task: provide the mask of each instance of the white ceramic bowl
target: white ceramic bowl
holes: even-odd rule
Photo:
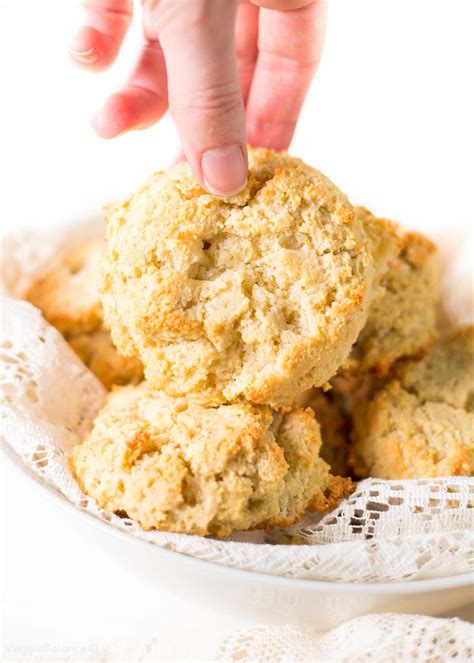
[[[42,494],[70,513],[78,528],[83,528],[86,536],[93,536],[108,553],[149,583],[205,607],[236,616],[267,623],[313,624],[327,629],[348,619],[374,612],[398,612],[437,615],[449,613],[471,602],[473,598],[473,575],[467,574],[447,578],[391,583],[335,583],[310,580],[285,578],[231,568],[167,550],[135,538],[80,510],[54,489],[40,482],[26,467],[16,454],[3,444],[3,454],[9,463],[9,471],[27,473]]]

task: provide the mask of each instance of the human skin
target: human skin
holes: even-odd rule
[[[136,66],[121,89],[109,97],[93,119],[93,128],[102,138],[112,138],[130,130],[146,128],[158,121],[169,108],[179,133],[183,151],[195,177],[205,189],[217,195],[228,195],[239,192],[247,182],[247,143],[275,149],[286,149],[290,143],[307,90],[319,63],[323,46],[327,5],[325,0],[147,0],[142,0],[144,43]],[[77,63],[91,71],[101,71],[111,66],[116,58],[132,18],[133,0],[84,0],[85,22],[70,44],[70,54]]]

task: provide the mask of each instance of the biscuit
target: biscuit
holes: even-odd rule
[[[86,333],[69,334],[68,339],[69,345],[88,368],[101,382],[109,390],[115,385],[137,384],[143,380],[143,368],[140,361],[134,357],[126,357],[119,355],[114,345],[109,331],[100,326],[97,330]]]
[[[319,428],[312,412],[296,408],[284,413],[243,401],[214,406],[194,397],[173,397],[151,388],[144,382],[137,387],[127,386],[113,390],[104,409],[98,414],[91,432],[82,443],[73,449],[71,460],[73,471],[83,491],[94,498],[102,508],[128,515],[146,529],[156,528],[176,532],[224,537],[235,530],[270,527],[277,524],[286,526],[300,518],[308,505],[326,509],[346,492],[347,483],[331,475],[327,464],[319,458],[320,439]]]
[[[104,252],[104,239],[96,239],[81,242],[56,263],[51,268],[43,277],[34,282],[24,297],[42,311],[43,315],[47,321],[59,330],[63,335],[94,331],[102,324],[103,314],[98,289],[100,278],[101,264]]]
[[[143,379],[143,369],[138,358],[120,356],[115,349],[109,331],[103,327],[103,313],[99,293],[100,272],[105,246],[103,238],[81,242],[50,269],[44,276],[33,283],[26,295],[26,299],[42,311],[44,318],[61,332],[79,357],[109,390],[113,384],[135,384]]]
[[[400,247],[400,254],[390,262],[389,268],[382,280],[382,289],[379,297],[375,298],[370,307],[367,321],[340,373],[345,374],[348,379],[358,374],[371,372],[381,375],[386,374],[393,363],[403,357],[411,357],[421,354],[436,337],[436,315],[437,281],[435,261],[436,248],[432,242],[421,234],[413,232],[404,232],[399,229]],[[365,224],[375,219],[365,208],[356,208],[356,214]]]
[[[314,411],[316,419],[319,423],[322,443],[320,451],[321,458],[329,464],[332,473],[346,477],[349,473],[348,461],[349,439],[349,417],[345,410],[342,399],[334,388],[326,392],[319,388],[312,388],[299,398],[297,403],[302,407],[309,407]]]
[[[385,385],[366,397],[358,397],[353,404],[353,423],[351,457],[356,474],[361,477],[371,476],[388,479],[420,478],[459,475],[472,475],[474,471],[474,327],[467,327],[459,330],[433,344],[427,356],[420,360],[406,360],[397,366]]]
[[[377,238],[377,256],[373,252],[373,243],[346,198],[324,175],[286,154],[249,148],[249,183],[241,193],[221,200],[207,193],[196,183],[187,164],[179,164],[167,172],[155,174],[128,200],[107,209],[107,249],[102,285],[105,319],[120,352],[142,358],[147,379],[153,386],[175,396],[193,392],[216,392],[223,403],[242,396],[253,402],[278,407],[290,407],[302,390],[325,383],[343,363],[365,322],[368,308],[381,271],[391,254]]]

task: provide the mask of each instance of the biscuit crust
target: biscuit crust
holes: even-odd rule
[[[384,386],[366,396],[358,397],[353,404],[353,446],[351,450],[352,463],[356,474],[361,477],[371,476],[387,479],[418,478],[474,474],[474,327],[467,327],[459,330],[433,344],[427,356],[418,361],[408,360],[398,365]]]
[[[246,189],[234,197],[219,199],[199,188],[186,164],[180,164],[167,172],[154,174],[128,201],[109,207],[107,214],[107,250],[101,290],[107,324],[120,353],[141,357],[149,383],[173,395],[197,392],[217,394],[223,403],[242,396],[253,402],[280,407],[290,407],[302,390],[325,383],[345,359],[364,324],[380,266],[373,254],[371,242],[346,197],[322,174],[287,154],[251,148],[249,152],[249,180]]]

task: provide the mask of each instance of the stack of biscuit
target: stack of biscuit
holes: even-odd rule
[[[398,395],[392,395],[394,379],[411,398],[414,384],[428,383],[433,369],[422,368],[423,355],[435,337],[434,303],[436,290],[432,244],[419,235],[403,234],[394,224],[353,206],[324,175],[286,154],[250,148],[248,185],[239,195],[219,199],[205,192],[194,180],[186,163],[152,176],[128,201],[108,207],[106,247],[99,241],[79,247],[30,289],[28,297],[63,334],[78,354],[107,387],[115,386],[86,439],[72,451],[71,465],[82,490],[96,499],[100,506],[136,520],[142,527],[202,535],[225,536],[236,530],[290,525],[308,511],[323,511],[334,507],[352,488],[351,475],[386,471],[376,456],[383,454],[378,401],[381,389],[389,393],[381,399],[386,409],[396,406]],[[472,461],[461,449],[470,445],[465,435],[467,419],[459,433],[459,461],[443,466],[459,473],[472,471]],[[414,401],[403,405],[403,417],[409,417],[426,402],[417,394]],[[460,388],[454,409],[466,394]],[[462,360],[453,369],[462,371]],[[452,414],[453,425],[462,425]]]

